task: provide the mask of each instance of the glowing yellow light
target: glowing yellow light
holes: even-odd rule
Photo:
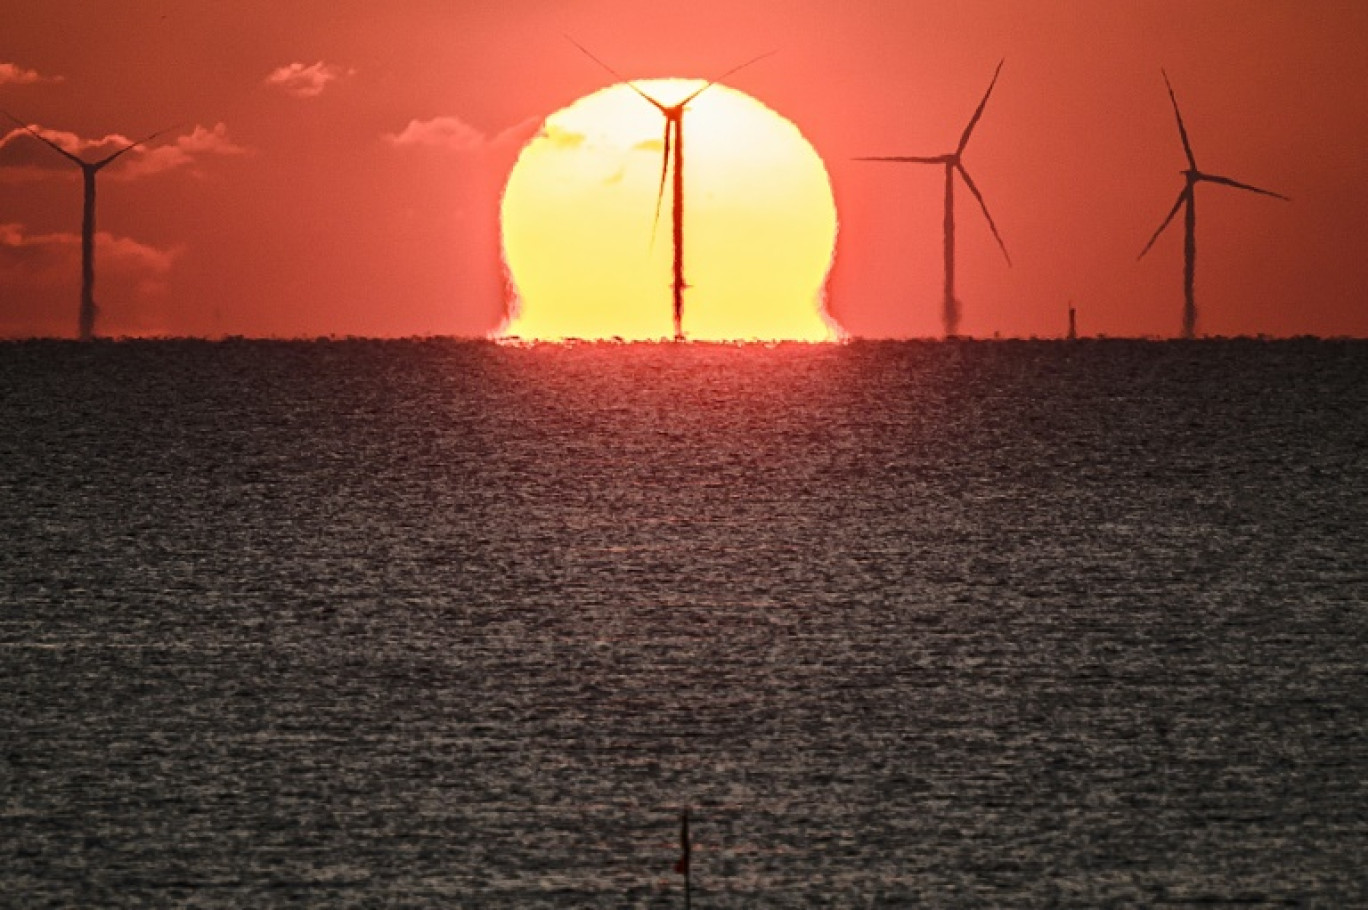
[[[532,340],[593,339],[655,340],[673,337],[671,187],[667,179],[658,222],[653,226],[661,175],[665,118],[627,85],[616,85],[584,98],[548,117],[541,132],[523,149],[506,185],[502,205],[503,251],[517,295],[514,312],[501,336]],[[690,340],[835,340],[840,331],[824,312],[823,288],[836,241],[836,213],[829,180],[820,157],[792,123],[752,98],[719,83],[691,102],[684,113],[684,333]],[[665,79],[636,82],[639,89],[669,106],[703,86],[696,80]]]

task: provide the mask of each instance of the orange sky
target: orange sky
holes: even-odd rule
[[[963,159],[984,193],[1014,259],[1008,269],[967,194],[960,191],[958,283],[966,335],[1059,336],[1072,299],[1082,334],[1174,336],[1182,323],[1182,228],[1176,223],[1142,263],[1135,257],[1174,201],[1184,161],[1159,67],[1169,70],[1202,168],[1289,195],[1292,204],[1213,186],[1199,187],[1198,304],[1205,334],[1368,335],[1368,3],[1282,0],[956,0],[696,0],[676,5],[615,0],[505,0],[501,3],[140,0],[6,0],[0,40],[0,106],[27,121],[89,141],[180,125],[154,152],[129,154],[100,178],[98,286],[103,333],[275,336],[456,334],[480,337],[499,325],[506,305],[497,227],[499,191],[520,147],[546,115],[607,84],[603,72],[564,39],[569,33],[630,77],[706,77],[771,48],[780,52],[728,81],[795,122],[827,162],[841,222],[836,264],[829,286],[830,311],[853,336],[931,337],[940,334],[942,180],[936,168],[851,162],[856,155],[935,155],[951,149],[1000,58],[1007,58],[1000,83]],[[0,337],[75,334],[79,293],[80,173],[53,153],[15,138],[0,148]]]

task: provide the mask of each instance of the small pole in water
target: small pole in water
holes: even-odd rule
[[[687,806],[682,809],[680,818],[681,822],[680,840],[681,846],[681,855],[675,866],[675,872],[684,875],[685,909],[691,910],[691,881],[690,877],[691,869],[691,848],[689,830],[689,810]]]

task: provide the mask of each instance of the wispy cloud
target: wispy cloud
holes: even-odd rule
[[[75,234],[46,234],[38,235],[26,233],[23,225],[16,223],[0,223],[0,274],[15,272],[30,273],[43,273],[66,260],[67,248],[72,244],[79,244],[80,238]]]
[[[19,128],[14,128],[0,138],[0,168],[23,168],[39,170],[56,170],[70,166],[66,161],[46,147],[26,130]],[[79,155],[89,149],[100,149],[119,138],[113,136],[89,142],[81,140],[76,134],[64,131],[45,129],[36,124],[30,124],[29,128],[41,134],[58,147],[70,153]],[[109,150],[114,151],[119,146],[112,146]]]
[[[236,156],[249,154],[249,149],[235,143],[228,137],[226,124],[219,122],[210,129],[197,124],[189,134],[177,136],[174,141],[157,144],[143,150],[141,155],[132,160],[124,172],[129,177],[141,177],[191,165],[208,156]]]
[[[427,120],[412,119],[401,132],[385,134],[382,139],[394,147],[423,147],[462,151],[472,149],[484,144],[486,140],[484,133],[455,116],[440,116]]]
[[[570,130],[555,124],[547,123],[541,130],[537,136],[547,142],[555,148],[561,150],[577,149],[585,145],[587,138],[586,133]]]
[[[191,132],[171,139],[159,138],[150,145],[133,150],[110,170],[129,180],[190,165],[204,157],[247,154],[249,150],[233,142],[228,136],[226,125],[220,122],[209,128],[197,124]],[[0,138],[0,169],[19,169],[42,172],[63,171],[72,166],[24,129],[16,128]],[[119,151],[137,140],[119,134],[111,134],[99,139],[86,140],[71,132],[45,129],[35,124],[30,127],[67,152],[94,161]]]
[[[487,134],[456,116],[444,115],[425,120],[412,119],[402,131],[382,135],[382,140],[395,148],[423,148],[459,152],[488,148],[520,147],[535,131],[541,121],[529,119],[493,135]]]
[[[16,273],[34,278],[45,279],[55,276],[64,279],[75,272],[79,264],[81,239],[77,233],[61,232],[41,234],[29,233],[20,223],[0,223],[0,275],[12,276]],[[159,291],[181,252],[180,248],[163,249],[128,238],[101,231],[96,233],[96,248],[102,267],[136,280],[140,291],[149,292]]]
[[[297,98],[313,98],[318,96],[334,81],[354,74],[355,70],[319,61],[312,64],[306,64],[295,62],[277,68],[265,77],[264,84],[269,87],[277,88]]]
[[[39,83],[54,83],[64,81],[64,76],[44,76],[35,70],[23,67],[14,63],[0,63],[0,85],[11,84],[25,85]]]
[[[63,232],[33,233],[20,223],[0,223],[0,298],[12,305],[0,310],[0,337],[19,337],[67,335],[75,328],[75,296],[79,281],[81,246],[79,234]],[[101,328],[106,334],[155,335],[169,332],[164,314],[174,269],[184,247],[163,248],[106,232],[96,232],[96,246],[100,267]]]

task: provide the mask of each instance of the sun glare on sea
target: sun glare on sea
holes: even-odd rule
[[[665,117],[627,84],[618,84],[583,98],[548,117],[538,135],[523,148],[504,189],[501,214],[504,256],[517,297],[499,337],[529,340],[598,339],[655,340],[673,337],[671,178],[666,180],[656,219],[664,156]],[[841,330],[824,310],[824,287],[834,251],[838,220],[829,179],[819,155],[794,124],[748,95],[716,83],[690,102],[683,115],[684,169],[684,335],[691,340],[837,340]],[[636,86],[665,105],[675,104],[705,84],[695,79],[640,80]]]

